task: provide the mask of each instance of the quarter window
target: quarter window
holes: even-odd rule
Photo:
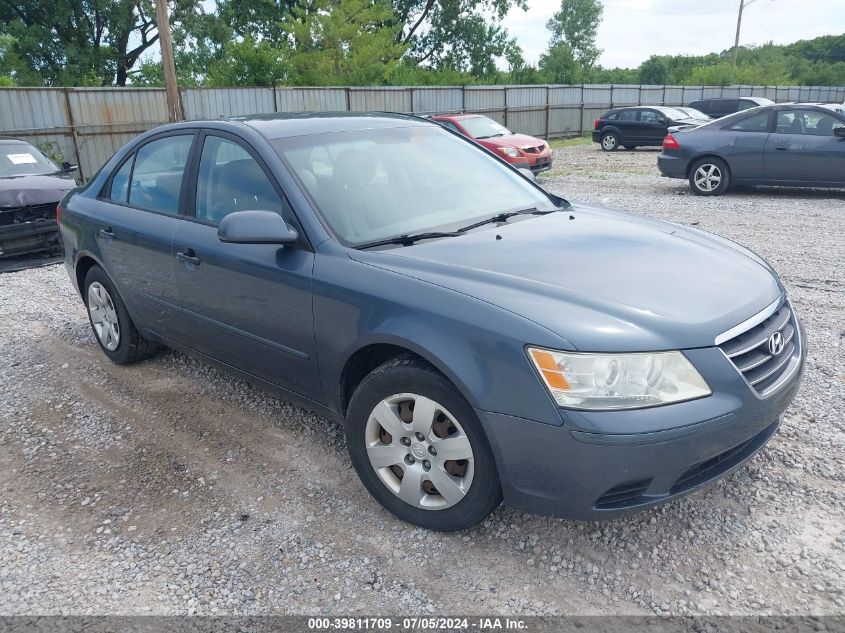
[[[196,206],[196,217],[216,224],[229,213],[245,210],[265,210],[284,215],[285,205],[259,164],[246,149],[237,143],[215,136],[207,136],[204,142],[197,179]]]
[[[769,111],[764,111],[748,117],[744,118],[739,121],[728,126],[724,129],[735,131],[760,132],[767,132],[769,124]]]
[[[151,141],[137,150],[132,173],[128,200],[131,205],[171,213],[178,213],[181,188],[187,157],[193,138],[193,134],[170,136]]]
[[[134,155],[127,159],[117,172],[113,175],[110,189],[109,200],[126,204],[127,200],[129,187],[129,181],[134,160]]]

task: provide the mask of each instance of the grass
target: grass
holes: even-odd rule
[[[566,139],[556,139],[549,141],[549,144],[552,149],[557,149],[575,146],[588,145],[592,143],[591,134],[587,133],[582,136]]]

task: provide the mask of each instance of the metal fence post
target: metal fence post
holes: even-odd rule
[[[584,94],[584,84],[581,84],[580,86],[581,92],[580,103],[579,116],[579,136],[584,136],[584,115],[585,111]]]
[[[547,84],[546,88],[545,109],[545,138],[548,142],[550,134],[550,88]]]
[[[504,124],[506,128],[508,125],[509,99],[508,101],[508,87],[504,87],[504,102],[505,100],[504,109]]]

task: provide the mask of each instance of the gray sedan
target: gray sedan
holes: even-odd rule
[[[669,133],[664,139],[662,152],[658,157],[658,166],[663,176],[688,179],[692,193],[700,195],[718,195],[725,192],[731,184],[824,187],[845,187],[845,115],[820,106],[785,104],[750,109],[712,122],[697,128]]]

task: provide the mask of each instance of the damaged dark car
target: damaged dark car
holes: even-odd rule
[[[77,168],[75,164],[66,162],[59,166],[31,144],[21,140],[0,138],[0,271],[17,269],[32,259],[50,260],[60,253],[56,215],[57,204],[65,194],[77,184],[72,174]]]

